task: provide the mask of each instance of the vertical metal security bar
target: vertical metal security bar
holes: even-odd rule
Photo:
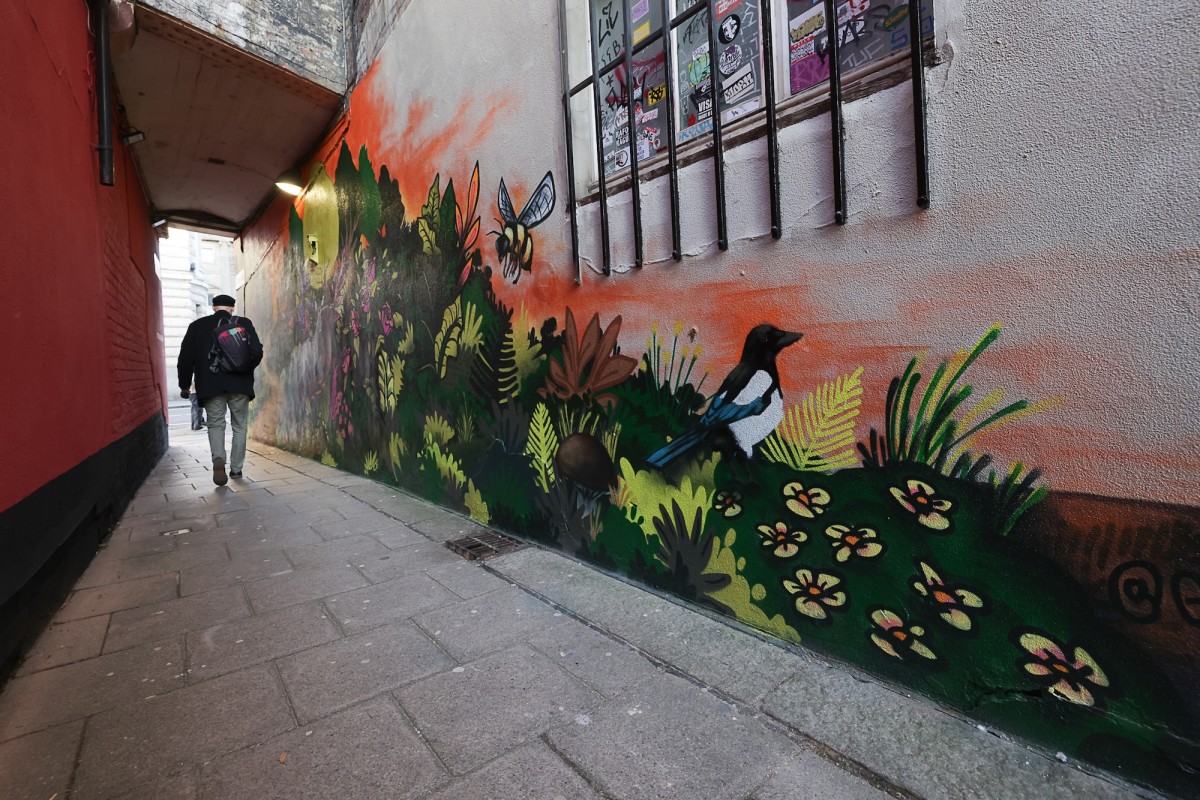
[[[682,260],[681,233],[679,214],[679,196],[678,167],[676,149],[676,128],[675,117],[676,111],[674,103],[676,77],[674,71],[673,47],[670,7],[670,0],[661,0],[662,16],[662,43],[664,55],[664,69],[666,96],[664,100],[667,120],[669,181],[670,208],[672,241],[672,257],[677,262]]]
[[[592,87],[595,130],[595,146],[597,162],[599,170],[599,207],[603,255],[602,253],[603,272],[606,276],[611,274],[611,255],[608,212],[607,205],[607,187],[603,154],[603,136],[601,112],[599,69],[599,34],[596,22],[595,0],[588,0],[589,27],[591,32]]]
[[[837,15],[837,0],[824,0],[825,9],[827,40],[827,55],[829,66],[831,134],[834,181],[835,221],[838,225],[845,224],[847,218],[846,199],[846,184],[841,86],[838,20]]]
[[[780,239],[782,232],[777,122],[775,110],[776,106],[773,42],[774,31],[772,21],[771,0],[761,0],[765,94],[768,173],[771,222],[771,233],[773,238]]]
[[[728,235],[725,190],[725,179],[720,100],[722,95],[719,62],[716,45],[719,40],[718,21],[714,0],[705,0],[709,16],[708,37],[709,73],[710,87],[715,191],[717,211],[717,220],[718,248],[723,251],[728,250]]]
[[[917,203],[920,208],[928,208],[930,204],[930,192],[929,187],[926,100],[924,52],[922,33],[923,24],[920,0],[909,0],[909,12],[914,125],[914,136],[917,188]]]
[[[569,65],[567,53],[568,41],[566,0],[560,0],[559,8],[560,12],[559,26],[560,38],[560,63],[562,86],[562,101],[566,138],[567,180],[568,188],[568,205],[570,216],[571,243],[576,285],[582,285],[582,271],[579,252],[577,208],[576,204],[573,141],[573,129],[571,115],[571,105]]]
[[[636,128],[634,96],[633,53],[633,37],[630,4],[629,0],[623,0],[622,7],[623,14],[625,85],[628,141],[630,160],[630,185],[635,245],[635,266],[640,269],[643,265],[643,239],[638,157],[636,137]]]

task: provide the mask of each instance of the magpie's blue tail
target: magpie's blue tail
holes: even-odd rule
[[[681,435],[647,457],[646,463],[655,468],[662,469],[692,449],[704,439],[704,435],[698,431],[692,430]]]

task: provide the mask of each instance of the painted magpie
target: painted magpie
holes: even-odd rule
[[[770,434],[783,418],[784,407],[776,361],[776,357],[781,350],[801,339],[802,333],[785,331],[766,323],[752,329],[746,339],[740,360],[723,381],[704,413],[698,417],[690,429],[649,456],[646,463],[660,470],[684,455],[710,436],[719,449],[739,450],[747,457],[751,457],[755,446]]]

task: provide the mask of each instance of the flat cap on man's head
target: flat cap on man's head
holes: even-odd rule
[[[226,307],[234,307],[236,302],[234,297],[223,294],[214,297],[211,304],[215,307],[225,306]]]

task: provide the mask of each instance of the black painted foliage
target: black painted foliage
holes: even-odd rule
[[[703,510],[698,507],[689,523],[677,501],[672,500],[670,511],[662,504],[653,523],[660,540],[659,559],[665,564],[667,572],[663,586],[685,597],[719,607],[723,612],[730,613],[725,606],[705,596],[729,585],[732,579],[729,574],[705,572],[712,556],[715,539],[712,533],[704,531]]]

